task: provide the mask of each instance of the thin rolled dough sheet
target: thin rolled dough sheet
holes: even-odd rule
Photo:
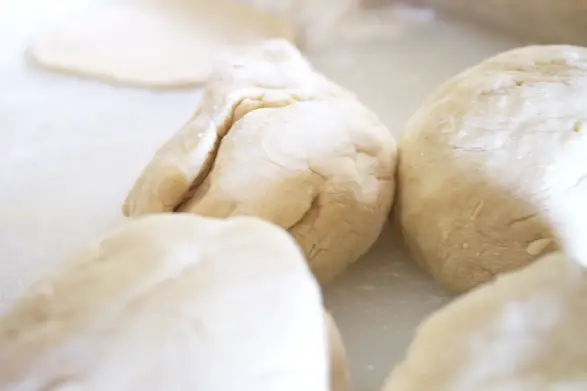
[[[216,59],[229,53],[235,45],[248,44],[265,38],[284,38],[295,43],[295,25],[284,20],[230,0],[122,0],[93,4],[83,10],[70,14],[38,31],[33,37],[28,49],[29,57],[36,63],[48,69],[80,75],[97,77],[106,81],[153,88],[175,88],[192,86],[206,80]]]

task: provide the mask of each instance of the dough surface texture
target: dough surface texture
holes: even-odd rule
[[[54,70],[99,78],[111,82],[154,88],[172,88],[192,86],[206,81],[215,62],[233,51],[235,45],[249,44],[268,38],[283,38],[294,42],[296,35],[295,26],[276,16],[267,14],[234,0],[126,0],[122,1],[108,1],[91,5],[80,11],[74,12],[40,30],[33,38],[29,46],[29,56],[39,65]]]
[[[523,267],[540,256],[557,248],[554,236],[560,236],[570,248],[585,241],[576,235],[583,229],[587,220],[587,129],[587,114],[584,103],[587,98],[587,48],[545,45],[524,47],[505,52],[484,61],[444,83],[409,120],[399,145],[400,153],[397,212],[406,241],[415,260],[446,286],[456,291],[466,291],[493,278],[497,274]]]
[[[255,218],[244,217],[222,220],[204,218],[187,214],[167,214],[137,219],[91,246],[36,285],[0,318],[0,388],[4,391],[136,390],[217,391],[252,390],[260,391],[307,390],[324,391],[328,389],[328,340],[320,290],[294,240],[280,228]]]
[[[551,253],[520,270],[498,276],[496,280],[465,294],[431,316],[418,328],[404,362],[395,367],[382,390],[386,391],[582,391],[587,390],[587,269],[558,253]]]
[[[124,214],[128,216],[177,211],[215,217],[250,215],[270,221],[288,230],[302,248],[314,273],[321,283],[326,283],[366,252],[379,235],[393,202],[396,145],[389,131],[374,114],[355,99],[353,94],[332,83],[316,72],[294,47],[282,40],[271,40],[242,50],[242,54],[221,66],[214,72],[206,86],[204,97],[193,118],[157,151],[153,159],[142,172],[128,195],[123,208]]]

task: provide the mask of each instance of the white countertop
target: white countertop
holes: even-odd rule
[[[158,92],[102,84],[96,81],[45,72],[28,64],[23,56],[28,36],[43,20],[59,13],[67,4],[81,1],[0,0],[0,292],[1,304],[6,305],[33,281],[67,256],[123,220],[119,207],[137,175],[156,149],[190,117],[200,96],[198,90]],[[515,45],[511,40],[468,27],[436,21],[404,28],[396,16],[385,23],[367,23],[370,31],[355,26],[353,32],[373,35],[368,40],[356,38],[307,54],[317,68],[346,87],[355,91],[365,103],[377,112],[396,136],[400,133],[402,124],[436,85],[462,69],[490,55]],[[346,343],[356,391],[376,391],[393,364],[402,357],[415,327],[423,317],[446,302],[449,296],[410,262],[397,234],[391,228],[386,230],[372,251],[327,289],[326,302],[337,321]]]

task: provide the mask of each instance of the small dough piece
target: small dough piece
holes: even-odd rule
[[[295,48],[283,41],[270,41],[233,60],[233,66],[219,68],[208,83],[203,101],[194,118],[159,150],[140,176],[126,199],[123,211],[128,216],[174,211],[194,213],[208,217],[256,216],[275,223],[288,230],[303,248],[313,272],[323,285],[366,252],[379,235],[393,202],[396,156],[395,143],[389,131],[374,114],[355,99],[353,95],[316,74]]]
[[[29,48],[30,57],[42,66],[53,70],[96,77],[107,81],[139,86],[161,88],[186,87],[204,82],[208,77],[215,62],[220,58],[231,53],[234,45],[248,44],[269,38],[283,38],[295,42],[296,33],[294,25],[276,16],[267,14],[234,0],[126,0],[99,3],[69,15],[38,32],[33,38]]]
[[[331,391],[352,391],[347,361],[346,352],[343,339],[333,318],[328,312],[325,312],[325,322],[327,326],[329,341],[330,363],[330,371]]]
[[[400,154],[397,213],[407,242],[415,259],[439,281],[455,291],[465,291],[491,279],[499,273],[516,269],[557,248],[555,234],[574,248],[573,242],[586,242],[578,233],[585,230],[587,211],[587,114],[584,103],[587,98],[587,48],[571,46],[530,46],[505,52],[482,62],[448,81],[438,89],[410,119],[400,144]]]
[[[4,391],[127,390],[225,391],[244,390],[271,391],[328,390],[328,340],[320,290],[296,244],[286,232],[273,225],[254,218],[241,217],[227,220],[210,219],[186,214],[167,214],[137,219],[83,252],[83,257],[64,264],[54,275],[35,286],[0,319],[0,389]]]
[[[462,296],[424,321],[418,329],[404,361],[393,370],[384,387],[384,391],[581,391],[587,390],[587,289],[587,269],[570,260],[561,253],[552,253],[519,270],[499,276],[495,281],[482,286]]]

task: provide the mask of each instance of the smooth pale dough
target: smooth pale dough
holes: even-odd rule
[[[282,38],[295,41],[296,33],[294,25],[276,16],[267,14],[233,0],[126,0],[98,3],[78,12],[73,13],[37,32],[30,43],[29,54],[35,62],[49,69],[77,74],[97,77],[108,81],[148,87],[184,87],[204,82],[209,75],[213,65],[220,58],[231,53],[234,45],[247,44],[268,38]]]
[[[393,370],[384,387],[385,391],[587,391],[587,288],[587,269],[570,260],[560,253],[552,253],[518,271],[500,276],[497,280],[466,294],[431,316],[418,329],[404,361]]]
[[[328,282],[366,251],[378,237],[391,207],[394,193],[394,173],[396,165],[396,147],[390,132],[373,113],[356,100],[352,94],[330,82],[315,71],[294,47],[282,40],[272,40],[247,48],[243,53],[216,69],[206,86],[204,98],[192,119],[160,148],[135,183],[126,199],[123,209],[125,216],[137,216],[150,213],[179,211],[214,217],[253,215],[275,223],[288,230],[302,247],[313,271],[322,284]]]
[[[568,46],[530,46],[502,53],[469,69],[448,81],[438,89],[408,121],[403,139],[399,142],[400,154],[397,213],[407,242],[415,259],[443,284],[457,291],[465,291],[492,278],[497,274],[524,266],[541,255],[557,248],[554,235],[560,236],[569,249],[585,253],[587,243],[577,233],[587,229],[587,140],[587,113],[584,103],[587,99],[587,48]]]
[[[126,391],[130,390],[221,391],[247,390],[264,391],[307,390],[326,391],[328,387],[327,329],[320,290],[296,244],[286,232],[273,225],[254,218],[242,217],[224,220],[209,219],[187,214],[168,214],[137,219],[93,245],[34,287],[0,319],[0,389],[4,391]]]

